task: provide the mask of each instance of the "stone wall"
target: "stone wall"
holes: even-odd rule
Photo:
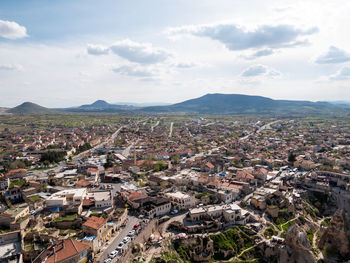
[[[80,218],[75,219],[77,220],[71,221],[66,221],[56,222],[52,222],[49,224],[53,227],[60,229],[69,229],[73,226],[77,228],[80,228],[82,224],[82,219]]]

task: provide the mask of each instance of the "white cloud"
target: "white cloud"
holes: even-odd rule
[[[315,62],[319,64],[326,64],[337,63],[341,63],[345,62],[350,61],[350,54],[349,54],[343,50],[340,49],[334,46],[330,46],[328,52],[324,54],[317,58]]]
[[[327,78],[331,81],[348,80],[350,79],[350,65],[348,65],[343,67],[334,74],[328,77],[330,78]]]
[[[252,54],[252,57],[261,57],[270,55],[274,53],[275,52],[271,49],[263,49],[261,50],[260,50]]]
[[[318,32],[318,29],[315,27],[304,30],[290,25],[275,25],[277,26],[266,25],[260,26],[253,29],[246,29],[238,25],[232,24],[209,24],[205,25],[194,25],[171,28],[166,31],[170,36],[185,35],[191,35],[199,37],[207,37],[211,39],[219,41],[224,44],[227,49],[234,51],[252,49],[258,50],[255,54],[255,56],[265,56],[273,53],[273,49],[288,48],[308,44],[308,40],[304,37]]]
[[[249,67],[242,72],[241,76],[246,77],[253,77],[263,75],[265,75],[267,71],[267,67],[263,65],[254,65]]]
[[[153,64],[163,62],[171,56],[169,53],[162,49],[153,47],[151,43],[140,43],[132,41],[127,39],[116,42],[110,46],[110,50],[114,53],[123,58],[131,62],[134,62],[142,64]]]
[[[0,37],[8,39],[18,39],[22,38],[27,37],[27,35],[26,28],[23,26],[21,26],[15,22],[0,20]]]
[[[197,64],[193,62],[180,62],[175,64],[174,65],[174,66],[180,69],[188,69],[193,68],[197,66]]]
[[[87,50],[88,54],[95,55],[101,55],[108,54],[109,52],[109,48],[101,45],[98,45],[88,44]]]
[[[21,65],[17,64],[0,64],[0,70],[9,71],[22,71],[23,69],[23,67]]]
[[[113,71],[122,75],[132,76],[141,77],[150,77],[154,76],[154,72],[149,68],[139,66],[135,65],[122,65],[124,66],[116,67],[115,67],[112,69]]]
[[[259,64],[255,65],[253,65],[247,68],[241,73],[241,77],[245,78],[249,78],[262,77],[276,78],[281,76],[281,74],[279,71],[272,69],[267,66]]]

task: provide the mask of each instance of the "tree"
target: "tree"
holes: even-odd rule
[[[64,151],[50,151],[43,153],[41,156],[40,162],[45,162],[46,160],[50,162],[51,163],[55,162],[57,163],[63,160],[64,160],[65,156],[66,156],[66,152]]]
[[[88,143],[84,143],[86,144],[79,146],[76,152],[76,154],[78,154],[85,151],[89,150],[93,147]]]
[[[113,167],[114,166],[114,162],[110,154],[107,154],[107,159],[105,164],[104,165],[105,170],[107,168]]]
[[[45,167],[49,167],[50,163],[51,162],[47,160],[46,159],[43,163]]]
[[[293,163],[296,161],[296,155],[292,152],[290,152],[288,156],[288,162]]]
[[[154,170],[155,172],[162,171],[167,169],[167,166],[164,161],[158,161],[154,166]]]
[[[174,164],[178,164],[179,162],[179,156],[178,155],[174,155],[174,157],[173,155],[171,159],[173,163]]]

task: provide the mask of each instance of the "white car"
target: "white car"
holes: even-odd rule
[[[127,236],[125,237],[124,237],[123,241],[125,244],[129,242],[131,238]]]
[[[123,248],[124,244],[125,243],[121,242],[116,249],[119,250],[121,250]]]
[[[113,259],[114,258],[117,256],[118,252],[118,251],[115,250],[113,251],[109,254],[109,258]]]
[[[135,234],[135,230],[131,230],[130,232],[129,230],[128,236],[130,237],[134,235]]]
[[[108,258],[104,260],[104,263],[110,263],[111,262],[111,258]]]

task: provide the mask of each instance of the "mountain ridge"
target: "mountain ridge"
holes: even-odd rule
[[[298,101],[290,100],[276,100],[261,96],[237,94],[230,94],[210,93],[197,98],[188,100],[168,106],[164,106],[146,107],[141,110],[144,112],[160,112],[164,113],[171,112],[175,112],[203,114],[286,114],[290,113],[297,114],[301,113],[316,114],[331,113],[333,112],[338,113],[347,111],[345,108],[325,102]]]
[[[169,105],[158,106],[138,107],[127,105],[123,105],[111,104],[103,100],[98,100],[91,104],[85,104],[77,107],[58,109],[49,109],[34,103],[26,102],[18,106],[8,110],[9,113],[18,114],[46,114],[62,112],[69,113],[98,113],[143,114],[157,114],[161,113],[168,114],[172,113],[191,114],[282,114],[350,114],[350,108],[343,105],[335,105],[331,103],[322,101],[313,102],[309,101],[283,100],[276,100],[266,97],[254,95],[234,94],[209,93],[200,97]]]

